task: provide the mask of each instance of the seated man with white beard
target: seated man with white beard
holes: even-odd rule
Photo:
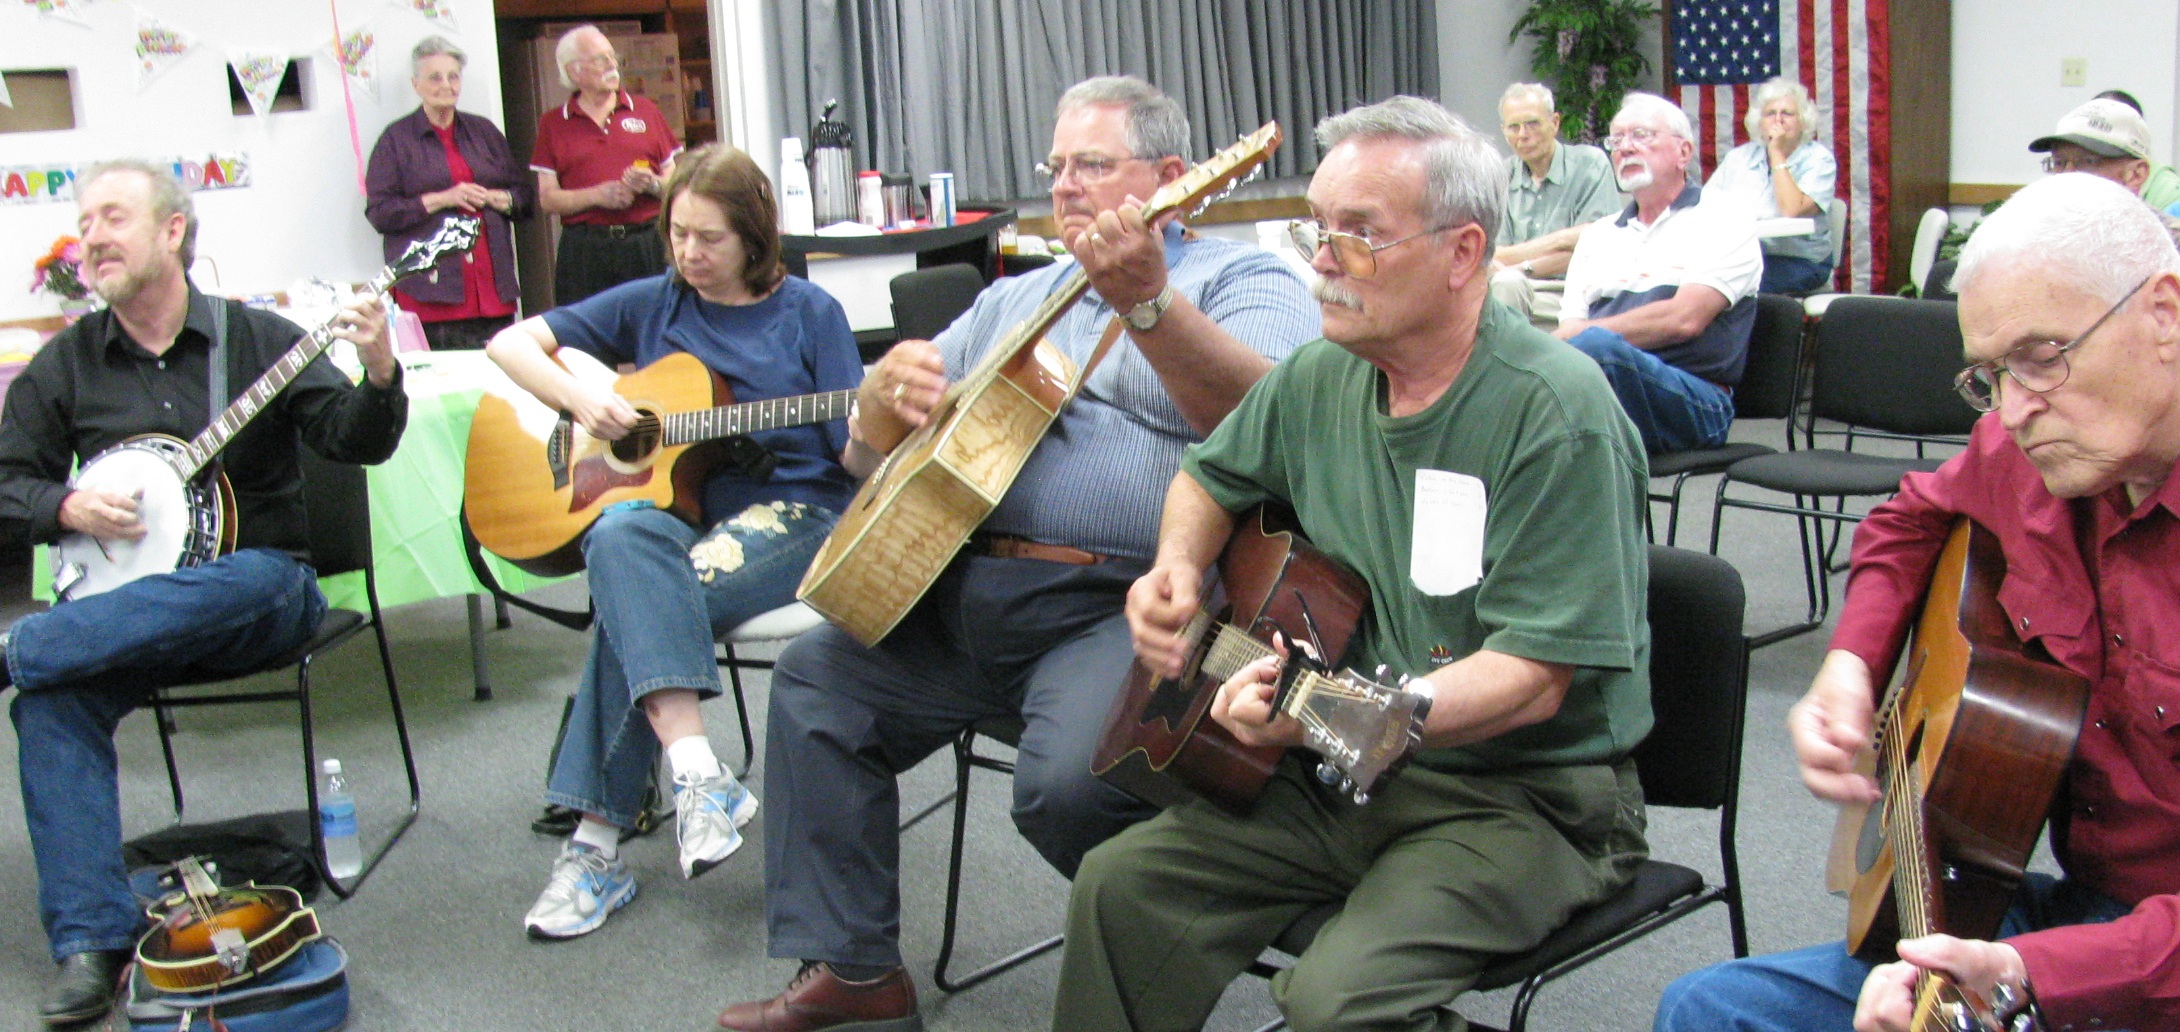
[[[1597,360],[1651,453],[1679,451],[1723,445],[1733,418],[1732,390],[1742,377],[1763,266],[1753,215],[1743,203],[1727,197],[1709,197],[1686,177],[1695,150],[1686,113],[1659,96],[1638,92],[1627,95],[1605,141],[1619,184],[1635,201],[1618,216],[1597,222],[1583,234],[1571,261],[1557,335]]]

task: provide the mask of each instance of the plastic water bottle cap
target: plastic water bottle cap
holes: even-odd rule
[[[329,775],[342,773],[343,769],[340,759],[329,759],[323,761],[322,768],[323,772]]]

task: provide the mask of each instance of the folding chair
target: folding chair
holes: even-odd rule
[[[1710,551],[1716,555],[1724,507],[1746,508],[1796,516],[1808,604],[1804,621],[1753,636],[1753,647],[1762,647],[1818,628],[1829,611],[1831,559],[1842,526],[1863,518],[1844,509],[1846,498],[1891,495],[1906,472],[1935,470],[1942,460],[1923,454],[1928,446],[1960,444],[1978,416],[1952,388],[1952,377],[1964,363],[1955,303],[1868,296],[1842,296],[1830,305],[1816,331],[1814,387],[1802,430],[1807,448],[1741,460],[1728,468],[1715,495]],[[1857,437],[1906,441],[1916,445],[1916,457],[1877,456],[1852,451]],[[1736,483],[1793,496],[1793,505],[1727,495]],[[1814,448],[1818,433],[1843,435],[1842,448]],[[1841,430],[1817,430],[1819,419],[1843,423]],[[1823,529],[1827,522],[1836,530],[1828,544]],[[1835,508],[1823,508],[1821,499],[1834,499]]]
[[[894,277],[890,284],[896,338],[902,340],[934,338],[970,307],[985,285],[982,274],[972,265],[957,263],[916,270]]]
[[[304,450],[302,465],[310,547],[314,567],[321,577],[362,570],[370,614],[329,608],[316,633],[302,646],[262,668],[258,673],[295,667],[298,682],[294,690],[174,694],[174,689],[235,680],[235,675],[185,672],[175,686],[155,692],[151,702],[169,778],[177,824],[183,819],[185,800],[172,740],[172,711],[179,707],[278,702],[297,702],[302,743],[303,780],[310,821],[313,854],[328,889],[344,899],[354,894],[415,821],[420,809],[420,787],[376,590],[367,479],[361,466],[330,462]],[[367,855],[359,873],[345,886],[330,873],[318,819],[318,772],[312,716],[312,667],[316,658],[367,628],[374,632],[409,791],[407,812],[386,840]]]
[[[1798,386],[1806,317],[1801,302],[1784,295],[1760,294],[1743,376],[1732,397],[1736,419],[1788,419],[1792,414]],[[1649,501],[1666,503],[1669,515],[1666,545],[1676,545],[1682,492],[1686,481],[1694,476],[1721,473],[1741,459],[1774,453],[1774,449],[1754,442],[1731,442],[1716,448],[1659,453],[1648,456],[1651,479],[1673,478],[1669,492],[1651,491]],[[1794,447],[1790,422],[1785,437],[1788,447]]]
[[[1745,957],[1748,951],[1735,833],[1748,675],[1748,641],[1741,635],[1745,600],[1741,578],[1730,564],[1705,554],[1653,545],[1650,549],[1649,619],[1652,638],[1650,673],[1655,727],[1634,754],[1647,805],[1719,810],[1720,883],[1712,886],[1694,869],[1653,859],[1643,861],[1629,884],[1609,900],[1581,912],[1529,952],[1503,958],[1483,971],[1472,989],[1478,993],[1519,985],[1509,1018],[1508,1032],[1523,1032],[1538,989],[1713,902],[1725,904],[1734,957]],[[1280,936],[1273,948],[1298,957],[1341,906],[1332,903],[1308,911]],[[1281,967],[1259,961],[1251,971],[1269,978]],[[1285,1027],[1280,1018],[1259,1029],[1265,1032]]]
[[[956,778],[954,791],[915,814],[900,826],[905,831],[950,801],[954,804],[954,817],[949,848],[948,878],[940,947],[933,974],[933,983],[946,993],[957,993],[1012,969],[1063,944],[1064,936],[1054,935],[1031,944],[955,979],[949,973],[957,937],[964,848],[968,813],[968,796],[971,772],[979,769],[1013,776],[1013,763],[976,752],[976,739],[981,736],[1011,748],[1018,745],[1024,725],[1018,718],[981,720],[957,737],[954,744]]]

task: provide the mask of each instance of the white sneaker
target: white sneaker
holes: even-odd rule
[[[684,775],[676,775],[674,788],[680,861],[686,879],[697,877],[725,860],[741,847],[743,839],[738,829],[753,819],[759,805],[757,798],[730,773],[723,770],[718,777],[707,779]]]
[[[547,887],[525,917],[525,926],[530,937],[544,939],[572,938],[598,929],[613,912],[629,903],[636,893],[636,882],[626,863],[617,857],[609,859],[587,845],[569,842],[554,863]]]

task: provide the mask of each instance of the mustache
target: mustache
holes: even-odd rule
[[[1362,307],[1362,302],[1359,296],[1351,290],[1339,284],[1321,278],[1312,288],[1313,297],[1321,303],[1339,306],[1359,311]]]

